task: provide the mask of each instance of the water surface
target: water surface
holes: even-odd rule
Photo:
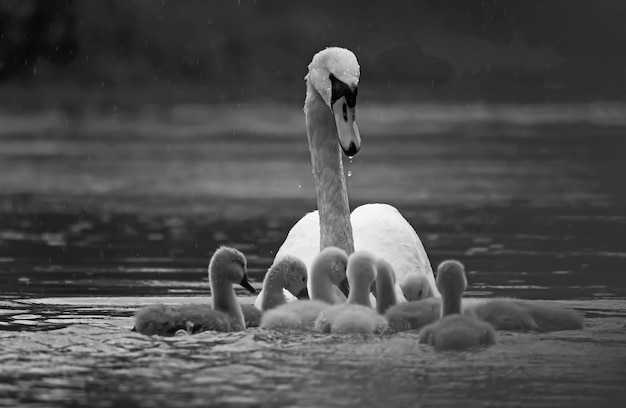
[[[169,303],[207,302],[209,294],[206,270],[210,255],[220,245],[235,246],[247,254],[250,276],[258,286],[290,227],[306,212],[315,208],[315,194],[300,109],[280,106],[180,107],[164,111],[147,110],[130,115],[94,113],[75,118],[56,111],[33,115],[2,113],[0,154],[0,404],[8,406],[205,406],[211,403],[236,406],[448,406],[471,402],[472,406],[562,406],[617,405],[626,394],[626,315],[626,252],[621,238],[626,230],[626,191],[623,187],[625,111],[622,105],[544,106],[411,106],[385,107],[366,105],[358,112],[364,149],[346,165],[351,206],[376,200],[395,204],[419,233],[433,265],[448,257],[464,261],[469,272],[470,296],[513,296],[532,299],[551,299],[586,313],[586,330],[545,334],[501,333],[496,347],[472,353],[437,353],[417,343],[415,333],[377,337],[282,334],[253,329],[243,333],[153,339],[130,332],[133,312],[141,305],[162,301]],[[254,300],[239,290],[243,303]]]

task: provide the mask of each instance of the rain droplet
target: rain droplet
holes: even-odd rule
[[[300,190],[302,186],[299,184],[298,187]]]
[[[350,177],[352,176],[352,171],[349,170],[347,173],[347,176]]]

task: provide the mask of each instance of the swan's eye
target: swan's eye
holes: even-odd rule
[[[344,121],[348,122],[347,110],[347,106],[344,102],[343,107],[343,115]]]
[[[358,88],[351,89],[347,84],[338,79],[332,74],[330,74],[329,78],[331,82],[331,105],[335,103],[339,99],[345,96],[348,107],[355,107]]]

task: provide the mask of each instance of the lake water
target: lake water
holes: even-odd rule
[[[291,226],[316,204],[302,113],[298,106],[260,105],[149,107],[129,114],[88,111],[77,117],[53,110],[42,113],[0,112],[0,406],[144,407],[171,406],[455,406],[621,406],[626,395],[626,255],[624,236],[626,232],[626,105],[615,104],[521,106],[455,105],[378,106],[366,103],[358,108],[363,150],[350,161],[344,158],[352,207],[365,202],[387,202],[397,206],[419,233],[433,265],[452,257],[467,264],[470,297],[501,296],[554,300],[585,313],[587,327],[580,331],[535,334],[499,333],[497,346],[469,353],[437,353],[417,343],[416,332],[374,337],[280,333],[251,329],[244,333],[211,334],[155,339],[130,332],[133,312],[144,303],[208,302],[207,263],[218,245],[236,246],[247,255],[250,275],[257,287]],[[241,302],[254,301],[240,289]]]

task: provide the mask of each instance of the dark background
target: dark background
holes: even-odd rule
[[[626,94],[626,2],[619,0],[506,0],[411,0],[365,1],[243,0],[239,1],[151,0],[1,0],[0,5],[0,79],[3,104],[27,104],[19,94],[19,89],[40,90],[45,102],[77,99],[63,94],[82,88],[81,103],[107,95],[110,100],[147,97],[153,102],[186,101],[280,100],[293,101],[302,99],[303,78],[312,55],[321,48],[332,45],[348,47],[356,53],[362,67],[363,98],[403,100],[553,102],[622,99]]]

